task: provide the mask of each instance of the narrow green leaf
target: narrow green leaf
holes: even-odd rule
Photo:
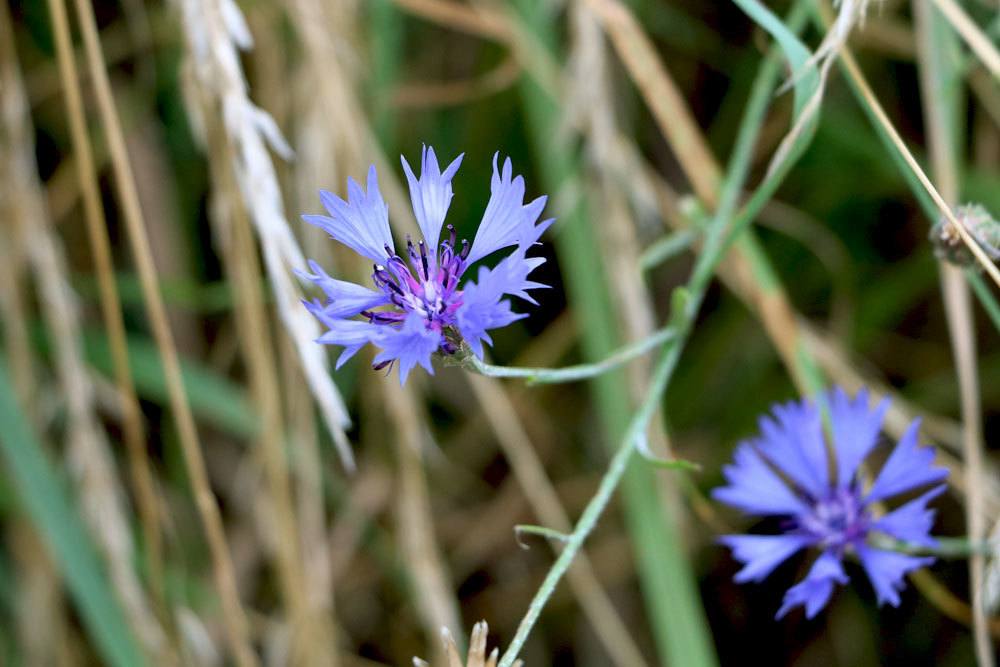
[[[125,667],[145,664],[145,660],[108,581],[95,549],[83,528],[82,519],[75,510],[69,494],[40,446],[16,401],[4,363],[0,360],[0,449],[30,519],[41,535],[64,578],[82,619],[98,650],[108,664]]]
[[[258,426],[258,417],[251,407],[243,390],[233,382],[205,367],[188,361],[181,361],[181,368],[185,389],[194,412],[199,419],[231,434],[248,437],[256,433]],[[162,404],[168,403],[166,384],[158,351],[152,341],[133,335],[128,339],[128,350],[133,378],[138,392],[142,398]],[[85,331],[83,338],[87,360],[104,373],[110,375],[113,371],[111,352],[107,338],[101,332]]]

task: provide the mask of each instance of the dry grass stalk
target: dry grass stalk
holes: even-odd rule
[[[101,120],[107,135],[117,191],[142,288],[147,314],[162,362],[170,403],[177,426],[184,459],[197,506],[212,556],[215,581],[223,611],[223,618],[234,657],[241,667],[255,665],[257,661],[249,640],[249,628],[241,605],[221,515],[210,486],[197,430],[183,385],[177,351],[167,318],[130,163],[121,126],[102,54],[93,10],[85,0],[75,0],[76,11],[84,42],[89,72],[94,83]]]
[[[497,380],[469,372],[467,378],[481,405],[490,407],[483,412],[502,450],[534,512],[543,525],[566,534],[572,530],[571,521],[556,492],[545,473],[544,465],[536,452],[507,393]],[[604,591],[587,556],[580,552],[567,574],[567,579],[593,629],[615,664],[641,667],[646,662],[610,599]]]
[[[992,75],[995,80],[1000,78],[1000,52],[991,40],[983,31],[954,0],[931,0],[941,13],[973,51],[980,61]]]
[[[860,91],[866,103],[904,161],[942,214],[960,235],[963,241],[976,259],[993,281],[1000,287],[1000,271],[965,227],[956,217],[954,212],[927,176],[905,144],[882,107],[849,50],[845,48],[840,52],[840,58],[848,75]]]
[[[4,346],[15,390],[22,406],[33,406],[37,385],[37,377],[27,324],[29,319],[24,298],[25,275],[28,269],[25,248],[24,231],[15,212],[18,205],[18,192],[8,187],[0,187],[0,226],[5,242],[0,245],[0,314],[3,320]],[[0,10],[0,79],[6,91],[7,86],[20,85],[20,74],[14,49],[12,25],[8,8],[5,4]],[[21,168],[13,159],[14,151],[21,151],[13,143],[14,137],[6,138],[6,129],[0,136],[0,146],[10,153],[8,159],[0,160],[0,184],[14,183]],[[17,94],[13,93],[0,99],[0,122],[13,127],[23,122],[24,106]]]
[[[586,140],[586,150],[594,173],[592,185],[586,184],[578,189],[591,193],[591,202],[599,210],[595,219],[607,221],[597,227],[607,275],[616,277],[610,284],[626,340],[639,340],[652,335],[657,325],[651,297],[641,275],[637,223],[633,218],[627,198],[628,166],[616,138],[620,135],[615,110],[609,101],[617,99],[608,67],[608,55],[598,16],[590,3],[581,0],[574,4],[573,21],[575,38],[571,60],[577,67],[566,76],[571,83],[570,96],[575,103],[569,114],[580,119],[580,129]],[[706,141],[698,138],[693,140],[698,147],[689,168],[704,174],[696,177],[689,171],[691,179],[719,178]],[[634,402],[640,401],[649,381],[648,366],[634,363],[628,366],[627,374]],[[650,425],[650,443],[654,451],[671,455],[661,414],[658,410]],[[685,103],[679,98],[666,102],[670,115],[692,117]],[[679,157],[685,149],[674,135],[663,135]],[[707,166],[695,167],[694,159],[709,159]],[[668,503],[674,508],[675,519],[682,521],[682,512],[677,512],[677,503]],[[665,87],[673,86],[668,76],[664,73]],[[674,495],[674,491],[661,486],[663,493]],[[693,136],[702,137],[693,125]],[[674,100],[681,106],[672,107]]]
[[[966,516],[968,539],[974,543],[981,541],[986,535],[986,523],[984,491],[980,481],[983,469],[982,415],[976,354],[974,322],[969,288],[961,269],[940,260],[941,286],[958,379],[962,420],[963,457],[965,462]],[[950,143],[948,123],[943,114],[943,106],[938,97],[938,87],[941,77],[937,75],[931,33],[934,16],[929,0],[914,0],[918,60],[926,129],[929,139],[932,172],[942,197],[953,205],[958,203],[959,192],[957,156]],[[970,593],[976,654],[979,667],[991,667],[996,661],[987,623],[984,595],[985,557],[981,554],[973,554],[969,559]]]
[[[712,208],[717,204],[721,175],[702,132],[698,126],[679,89],[667,71],[651,42],[628,8],[616,0],[587,0],[589,5],[601,20],[604,28],[633,81],[649,108],[664,138],[668,141],[699,199]]]
[[[306,603],[307,589],[299,550],[300,540],[284,446],[284,429],[280,402],[281,393],[276,369],[272,360],[275,350],[271,339],[270,324],[264,304],[259,261],[253,243],[251,228],[237,188],[228,169],[230,146],[221,132],[212,132],[214,146],[210,154],[224,157],[210,162],[216,190],[213,220],[217,237],[222,244],[227,272],[234,287],[237,329],[255,333],[238,337],[248,371],[252,394],[260,412],[259,454],[266,478],[272,509],[266,535],[274,537],[268,541],[277,554],[277,568],[281,591],[288,612],[294,664],[314,664],[318,639],[312,631]]]
[[[291,267],[305,267],[305,259],[285,216],[281,194],[268,146],[287,159],[291,153],[272,118],[250,101],[239,58],[239,50],[252,47],[252,38],[240,10],[232,0],[206,1],[178,0],[188,49],[188,66],[206,107],[189,109],[196,127],[204,128],[206,114],[221,114],[223,126],[233,150],[232,168],[261,245],[268,276],[282,322],[295,343],[305,376],[347,470],[354,469],[353,455],[343,429],[351,425],[343,401],[329,374],[324,351],[313,342],[319,334],[319,325],[301,305],[300,294],[289,272]]]
[[[1,87],[4,91],[2,120],[3,155],[7,158],[4,201],[13,206],[5,212],[22,233],[13,236],[20,238],[38,287],[42,314],[54,341],[57,373],[67,405],[66,454],[79,484],[84,513],[108,563],[113,584],[126,607],[137,634],[150,654],[165,658],[166,637],[150,606],[132,565],[134,554],[128,515],[110,448],[96,415],[94,395],[78,338],[80,327],[75,298],[67,276],[67,270],[56,238],[52,233],[34,161],[33,133],[24,88],[16,67],[11,40],[4,39]],[[0,34],[11,35],[5,19]]]
[[[98,278],[103,319],[113,357],[114,373],[123,411],[123,431],[130,464],[131,478],[140,514],[154,600],[163,609],[163,562],[159,504],[146,447],[141,410],[131,377],[124,322],[115,279],[110,245],[91,144],[88,134],[78,75],[65,5],[59,0],[50,0],[48,4],[55,38],[59,72],[65,94],[65,102],[75,156],[74,164],[82,198],[89,242]]]
[[[13,606],[16,613],[15,627],[9,629],[21,648],[24,664],[66,667],[77,664],[68,657],[65,649],[68,631],[68,614],[60,578],[35,527],[23,521],[10,522],[5,532],[5,539],[9,541],[12,560],[17,566],[16,600]]]
[[[429,434],[414,395],[413,382],[406,388],[402,388],[393,379],[381,383],[386,408],[395,427],[395,446],[399,469],[397,515],[397,526],[408,569],[412,572],[417,610],[427,635],[431,638],[440,627],[461,627],[461,618],[444,561],[438,548],[426,477],[423,468],[422,453]]]
[[[406,83],[399,86],[392,92],[391,104],[398,109],[425,109],[435,107],[465,105],[485,97],[494,95],[514,85],[522,74],[521,66],[516,58],[507,57],[492,69],[481,75],[462,81]]]
[[[395,0],[396,5],[408,12],[419,15],[428,20],[448,26],[456,30],[498,41],[507,41],[511,35],[510,26],[504,15],[485,7],[471,6],[451,0]]]
[[[3,344],[14,387],[21,405],[32,406],[37,384],[34,362],[27,325],[26,309],[22,292],[25,284],[23,277],[26,269],[22,251],[23,243],[19,238],[19,226],[15,226],[13,218],[5,216],[2,232],[7,242],[0,244],[0,318],[3,322]],[[0,188],[0,211],[9,210],[12,205],[4,189]],[[6,182],[5,166],[0,164],[0,177]]]
[[[323,479],[324,469],[313,404],[299,366],[294,342],[284,335],[280,335],[280,355],[288,428],[289,450],[291,454],[291,469],[296,481],[296,516],[298,521],[303,575],[308,584],[305,591],[307,612],[309,616],[308,627],[315,632],[314,648],[323,664],[336,667],[339,656],[336,649],[334,593],[332,571],[332,554],[327,542],[328,534]]]
[[[340,5],[326,6],[314,0],[298,0],[293,4],[292,21],[302,37],[306,55],[305,80],[315,87],[308,98],[307,119],[302,138],[311,137],[312,141],[302,145],[303,172],[299,181],[302,186],[344,171],[359,173],[373,153],[380,175],[380,187],[392,210],[396,229],[416,230],[408,199],[394,174],[394,170],[378,152],[376,143],[352,88],[343,59],[349,43],[346,32],[352,23],[351,9]],[[434,636],[440,626],[459,627],[460,618],[445,564],[438,549],[421,453],[427,428],[419,409],[413,382],[404,390],[393,380],[378,380],[395,429],[400,480],[398,524],[408,569],[412,572],[418,615],[428,636]],[[341,10],[335,21],[331,13],[335,9]]]

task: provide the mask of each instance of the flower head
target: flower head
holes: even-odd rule
[[[423,237],[415,243],[408,235],[404,252],[397,254],[388,221],[388,209],[379,191],[375,166],[369,168],[366,192],[354,179],[348,179],[348,201],[324,190],[319,195],[329,215],[306,215],[302,218],[373,262],[372,289],[330,277],[314,262],[309,263],[312,273],[299,273],[322,289],[327,302],[306,302],[306,307],[329,329],[317,342],[344,347],[337,363],[338,368],[368,342],[382,349],[373,360],[375,369],[399,362],[401,384],[418,363],[433,374],[432,354],[454,355],[463,341],[481,358],[483,342],[493,344],[487,331],[507,325],[524,316],[513,312],[507,294],[535,303],[527,291],[547,286],[527,278],[545,259],[526,255],[553,220],[538,221],[547,197],[524,203],[525,186],[522,176],[513,176],[509,158],[498,169],[498,154],[494,156],[490,199],[472,244],[463,239],[459,244],[454,227],[443,224],[453,195],[451,182],[464,156],[460,155],[441,171],[434,149],[424,146],[419,179],[403,157],[402,164],[409,185],[412,207]],[[511,248],[512,252],[491,268],[481,267],[475,280],[461,281],[470,265],[500,250]]]
[[[871,484],[866,487],[858,474],[860,465],[876,445],[889,401],[885,400],[871,410],[867,391],[861,391],[853,401],[839,387],[827,396],[832,442],[827,447],[820,411],[808,400],[773,406],[772,415],[760,418],[760,436],[737,445],[733,463],[723,469],[728,485],[713,490],[714,498],[752,515],[782,517],[784,533],[777,535],[731,535],[721,538],[744,567],[735,575],[735,582],[760,581],[767,577],[776,567],[800,550],[813,548],[821,552],[804,579],[787,591],[778,618],[797,606],[804,606],[808,619],[816,615],[829,601],[835,585],[849,581],[841,563],[846,555],[856,556],[875,589],[878,602],[898,606],[904,574],[930,564],[934,559],[878,549],[871,539],[876,534],[928,548],[936,545],[930,534],[934,516],[927,503],[945,490],[940,484],[882,516],[877,516],[875,505],[893,497],[944,480],[948,470],[933,466],[934,450],[918,446],[918,419],[912,423]]]

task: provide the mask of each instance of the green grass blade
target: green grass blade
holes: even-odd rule
[[[640,458],[632,459],[621,483],[626,523],[636,556],[640,583],[662,663],[698,667],[718,664],[693,572],[673,519],[661,504],[652,467]],[[615,318],[596,235],[583,200],[571,211],[560,211],[560,228],[556,236],[556,249],[567,276],[568,297],[581,333],[581,345],[585,359],[591,362],[603,359],[621,344],[614,324]],[[521,84],[522,101],[539,163],[548,179],[546,186],[550,192],[559,192],[569,182],[580,178],[573,150],[557,140],[564,115],[559,99],[527,77]],[[614,451],[628,428],[632,409],[624,374],[620,371],[600,375],[591,382],[608,449]],[[523,0],[519,5],[524,22],[551,51],[557,36],[542,4]]]
[[[237,436],[250,437],[256,433],[258,426],[258,417],[251,408],[244,391],[239,386],[220,375],[203,366],[182,360],[181,369],[185,389],[197,418],[215,427]],[[157,348],[151,340],[132,336],[128,339],[128,350],[133,378],[137,391],[142,398],[161,404],[168,404],[167,388],[162,366]],[[87,360],[103,373],[111,375],[113,369],[110,346],[106,337],[100,332],[86,331],[83,338]]]
[[[108,664],[124,667],[146,664],[144,658],[108,581],[95,549],[83,528],[82,519],[75,510],[69,494],[46,457],[18,405],[4,364],[0,361],[0,450],[19,491],[19,495],[31,520],[42,536],[65,581],[82,619],[98,650]]]

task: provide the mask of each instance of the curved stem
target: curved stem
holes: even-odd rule
[[[529,367],[509,367],[485,363],[473,354],[469,353],[462,363],[473,370],[483,375],[493,377],[526,378],[530,384],[544,384],[570,382],[591,378],[613,370],[660,345],[673,339],[677,335],[672,326],[667,326],[646,338],[621,348],[601,361],[589,364],[583,364],[559,368]]]

